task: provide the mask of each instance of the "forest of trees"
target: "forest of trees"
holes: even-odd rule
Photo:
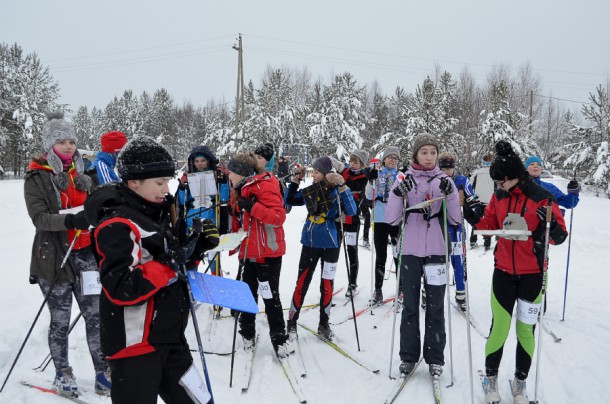
[[[309,156],[313,158],[326,154],[341,158],[358,148],[365,148],[376,154],[388,145],[399,145],[407,164],[413,137],[424,130],[438,136],[444,149],[455,151],[459,157],[458,166],[465,173],[477,166],[483,155],[493,150],[494,141],[508,137],[524,158],[529,155],[540,155],[547,168],[569,176],[576,175],[579,180],[610,195],[610,105],[609,100],[610,80],[591,90],[587,103],[571,110],[556,99],[542,93],[542,78],[528,65],[513,69],[505,65],[493,66],[483,83],[478,83],[466,67],[456,78],[439,66],[411,90],[399,87],[385,94],[377,82],[363,84],[347,71],[325,79],[313,77],[307,69],[268,68],[261,78],[246,84],[244,121],[235,125],[235,102],[209,100],[206,106],[178,105],[164,88],[136,95],[129,89],[116,96],[104,107],[95,107],[91,110],[83,106],[72,112],[59,103],[60,86],[35,54],[25,55],[18,45],[0,44],[0,164],[5,171],[20,175],[26,169],[31,156],[41,151],[41,130],[45,111],[60,110],[68,112],[77,133],[79,149],[99,150],[99,137],[108,130],[121,130],[129,137],[147,133],[163,143],[178,160],[184,160],[193,145],[207,144],[223,159],[235,152],[250,149],[266,141],[272,142],[281,154],[295,144],[306,145]]]

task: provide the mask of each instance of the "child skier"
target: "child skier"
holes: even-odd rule
[[[552,203],[552,218],[550,230],[550,241],[557,245],[562,243],[567,236],[564,219],[551,193],[536,184],[528,175],[523,163],[507,141],[501,140],[495,145],[496,153],[490,168],[490,175],[498,186],[482,218],[476,211],[477,201],[466,204],[465,217],[477,230],[485,229],[489,230],[502,229],[509,213],[518,214],[523,218],[532,234],[526,241],[522,241],[500,238],[494,252],[494,270],[492,284],[491,306],[493,319],[490,334],[485,347],[486,356],[485,365],[489,386],[486,396],[486,402],[500,402],[500,397],[497,386],[498,380],[498,371],[503,353],[503,348],[509,333],[513,307],[517,304],[517,315],[516,328],[517,340],[515,378],[512,387],[514,403],[527,404],[526,381],[534,354],[535,344],[534,330],[541,304],[541,294],[543,279],[545,240],[546,214],[548,202]]]
[[[111,386],[107,363],[100,348],[99,305],[99,292],[83,292],[81,285],[84,276],[97,272],[97,266],[91,250],[87,219],[83,210],[76,213],[61,213],[62,209],[81,207],[85,201],[91,186],[91,179],[83,174],[84,168],[82,158],[76,146],[76,137],[73,127],[64,121],[62,113],[47,114],[48,120],[43,124],[42,137],[45,154],[32,159],[25,177],[24,192],[27,209],[36,229],[32,252],[30,271],[30,283],[38,283],[44,296],[48,296],[47,304],[51,318],[48,337],[50,351],[56,370],[53,387],[59,394],[69,396],[78,395],[79,391],[74,374],[68,360],[68,336],[73,294],[85,321],[87,341],[96,374],[95,379],[95,392],[102,395],[109,395]],[[75,240],[74,247],[64,268],[59,268],[69,246]],[[78,237],[77,229],[81,231]]]
[[[301,239],[302,248],[300,260],[298,277],[290,308],[288,324],[288,332],[296,335],[297,320],[318,261],[322,259],[320,314],[318,333],[328,339],[332,339],[332,334],[329,324],[329,318],[332,299],[334,279],[340,251],[340,242],[338,229],[339,209],[347,215],[352,216],[357,214],[356,205],[350,191],[341,175],[335,172],[331,158],[326,155],[317,159],[313,164],[313,184],[301,190],[298,189],[301,176],[294,176],[286,191],[285,198],[285,204],[298,206],[307,205],[308,216],[303,227]],[[341,207],[337,204],[340,198]]]
[[[571,209],[576,207],[579,201],[580,186],[575,179],[570,180],[567,186],[567,194],[565,194],[557,187],[549,182],[541,181],[542,168],[543,164],[542,160],[536,156],[529,156],[525,162],[525,166],[530,176],[533,178],[534,182],[551,192],[558,205],[568,209]]]
[[[222,210],[218,203],[228,202],[230,194],[228,180],[217,167],[219,161],[211,150],[206,146],[199,145],[192,148],[187,160],[187,169],[180,179],[175,198],[177,209],[178,228],[183,238],[187,237],[192,231],[194,221],[208,219],[218,227],[221,220],[220,215],[228,215],[228,211]],[[216,195],[192,195],[188,181],[190,173],[207,172],[213,174],[216,191]],[[210,254],[207,260],[212,260],[210,267],[212,275],[220,275],[220,268],[216,265],[219,261],[216,254]],[[187,262],[187,270],[197,269],[199,262]]]
[[[382,287],[384,279],[387,256],[388,237],[395,252],[398,240],[399,227],[389,224],[386,220],[386,208],[391,189],[399,173],[397,168],[400,157],[400,151],[398,147],[392,146],[388,146],[384,151],[382,155],[381,162],[382,166],[380,170],[375,169],[371,170],[369,177],[374,181],[366,186],[366,197],[372,201],[374,220],[374,228],[373,237],[376,255],[375,260],[375,271],[374,292],[372,298],[372,304],[379,304],[383,299]],[[398,261],[396,257],[393,258],[396,266]]]
[[[460,309],[465,312],[466,308],[463,261],[462,254],[463,250],[462,245],[463,230],[460,222],[457,226],[449,226],[448,229],[451,242],[451,262],[453,267],[456,287],[455,301]],[[455,167],[455,155],[451,152],[444,152],[439,155],[439,161],[438,166],[447,176],[451,178],[459,191],[460,199],[460,206],[463,206],[464,200],[471,198],[477,198],[471,185],[469,179],[465,176],[457,174]]]
[[[247,237],[243,240],[239,252],[239,258],[244,264],[241,279],[248,284],[255,300],[258,300],[259,292],[263,300],[269,325],[271,342],[276,353],[281,356],[289,354],[285,343],[288,338],[286,333],[279,288],[282,259],[286,249],[283,226],[286,216],[277,178],[268,170],[256,175],[256,159],[251,152],[234,155],[228,162],[229,177],[233,192],[231,204],[234,212],[232,229],[235,233],[241,228],[247,233]],[[255,314],[240,313],[240,332],[247,348],[255,343]]]
[[[116,160],[119,153],[127,142],[126,134],[118,131],[110,131],[101,136],[101,151],[97,153],[94,161],[86,172],[92,179],[95,187],[111,182],[118,182],[121,180],[115,172]]]
[[[368,180],[367,176],[368,170],[365,171],[366,162],[368,162],[368,153],[364,150],[356,150],[350,155],[349,166],[342,173],[345,183],[349,188],[357,207],[357,214],[352,216],[345,215],[343,227],[344,232],[343,239],[347,247],[350,269],[350,279],[348,279],[349,284],[345,296],[351,298],[357,287],[357,281],[359,269],[358,247],[358,243],[360,228],[360,205],[364,198],[364,193]]]
[[[446,197],[447,215],[446,220],[449,225],[457,226],[461,223],[461,218],[458,193],[452,180],[441,171],[436,164],[439,146],[437,141],[431,134],[423,133],[416,136],[413,147],[413,162],[402,181],[394,185],[389,197],[386,215],[387,224],[398,225],[403,221],[400,278],[404,297],[400,331],[400,373],[411,373],[420,357],[421,349],[419,319],[419,293],[422,275],[424,278],[424,287],[427,298],[425,310],[425,327],[423,349],[423,355],[432,376],[439,376],[442,372],[446,339],[444,319],[444,297],[446,285],[446,266],[445,255],[448,244],[444,237],[444,221],[442,209],[442,201],[436,201],[426,208],[404,212],[404,205],[411,206],[442,196]]]
[[[203,222],[192,240],[195,244],[192,255],[186,256],[170,220],[173,198],[168,197],[168,183],[175,174],[176,164],[167,150],[148,136],[139,136],[130,141],[118,157],[118,170],[123,182],[107,184],[93,192],[87,200],[85,208],[87,216],[96,228],[93,236],[100,268],[100,278],[103,290],[100,300],[101,332],[102,350],[109,360],[111,370],[113,403],[156,403],[158,395],[166,402],[191,403],[186,374],[195,370],[184,332],[188,322],[190,299],[181,269],[185,259],[197,259],[208,249],[217,245],[219,240],[218,230],[210,222]]]
[[[478,198],[481,203],[482,209],[488,205],[496,189],[495,184],[490,175],[490,167],[493,157],[493,153],[487,153],[481,161],[481,167],[474,171],[470,178],[473,189]],[[483,236],[485,252],[491,249],[491,236]],[[470,247],[473,248],[477,246],[477,235],[474,234],[474,228],[470,237]]]

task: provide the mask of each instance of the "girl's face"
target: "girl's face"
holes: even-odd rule
[[[361,162],[358,158],[351,158],[349,164],[349,168],[354,171],[357,171],[363,168],[363,164]]]
[[[429,169],[433,168],[436,164],[437,156],[438,153],[436,147],[431,145],[425,145],[420,148],[417,153],[416,158],[417,163],[425,168]]]
[[[193,163],[194,166],[197,171],[203,171],[209,168],[209,163],[207,159],[201,156],[198,156],[194,158]]]
[[[312,175],[313,181],[314,183],[318,183],[321,182],[325,179],[325,175],[317,170],[315,168]]]
[[[159,177],[140,180],[128,180],[127,183],[128,187],[146,200],[150,202],[159,204],[163,202],[166,194],[169,193],[169,188],[168,184],[172,177]]]
[[[397,168],[399,159],[400,158],[396,155],[391,155],[387,157],[386,157],[383,162],[384,166],[385,166],[390,169],[394,169]]]
[[[257,171],[260,171],[264,169],[268,161],[263,157],[259,155],[255,154],[256,162],[256,167]]]
[[[535,178],[539,177],[541,175],[542,169],[541,165],[537,162],[532,162],[527,168],[528,171],[531,176]]]
[[[74,154],[76,150],[76,144],[73,140],[69,139],[64,139],[57,141],[54,146],[54,148],[64,155],[70,156],[74,155]]]

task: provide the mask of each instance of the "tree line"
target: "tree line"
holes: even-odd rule
[[[587,102],[572,110],[552,97],[543,94],[540,76],[527,64],[516,69],[503,64],[492,67],[481,84],[466,67],[455,77],[438,65],[412,91],[400,86],[385,94],[378,82],[363,85],[349,72],[334,74],[326,79],[313,77],[307,68],[269,67],[257,82],[249,80],[244,91],[244,119],[236,123],[236,102],[211,99],[205,106],[196,106],[191,103],[177,104],[164,88],[136,95],[129,89],[116,96],[104,107],[80,107],[75,111],[67,111],[66,105],[57,104],[60,94],[59,85],[35,54],[25,55],[18,45],[0,44],[0,164],[5,170],[20,174],[26,169],[30,157],[41,150],[41,131],[45,111],[62,110],[71,113],[80,149],[98,150],[101,135],[110,130],[120,130],[131,136],[143,133],[151,135],[166,146],[179,161],[185,159],[192,145],[207,144],[223,159],[236,152],[251,149],[264,142],[272,142],[280,153],[287,154],[299,149],[300,160],[326,155],[343,158],[356,148],[365,148],[375,154],[388,145],[399,145],[406,165],[414,136],[423,131],[436,134],[444,149],[457,153],[459,170],[467,173],[478,165],[483,155],[493,150],[493,145],[499,138],[508,138],[522,156],[539,155],[548,168],[579,179],[610,194],[610,105],[609,100],[610,80],[591,91]]]

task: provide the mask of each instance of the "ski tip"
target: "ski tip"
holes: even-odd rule
[[[370,371],[375,374],[379,374],[380,372],[380,370],[378,369]]]

